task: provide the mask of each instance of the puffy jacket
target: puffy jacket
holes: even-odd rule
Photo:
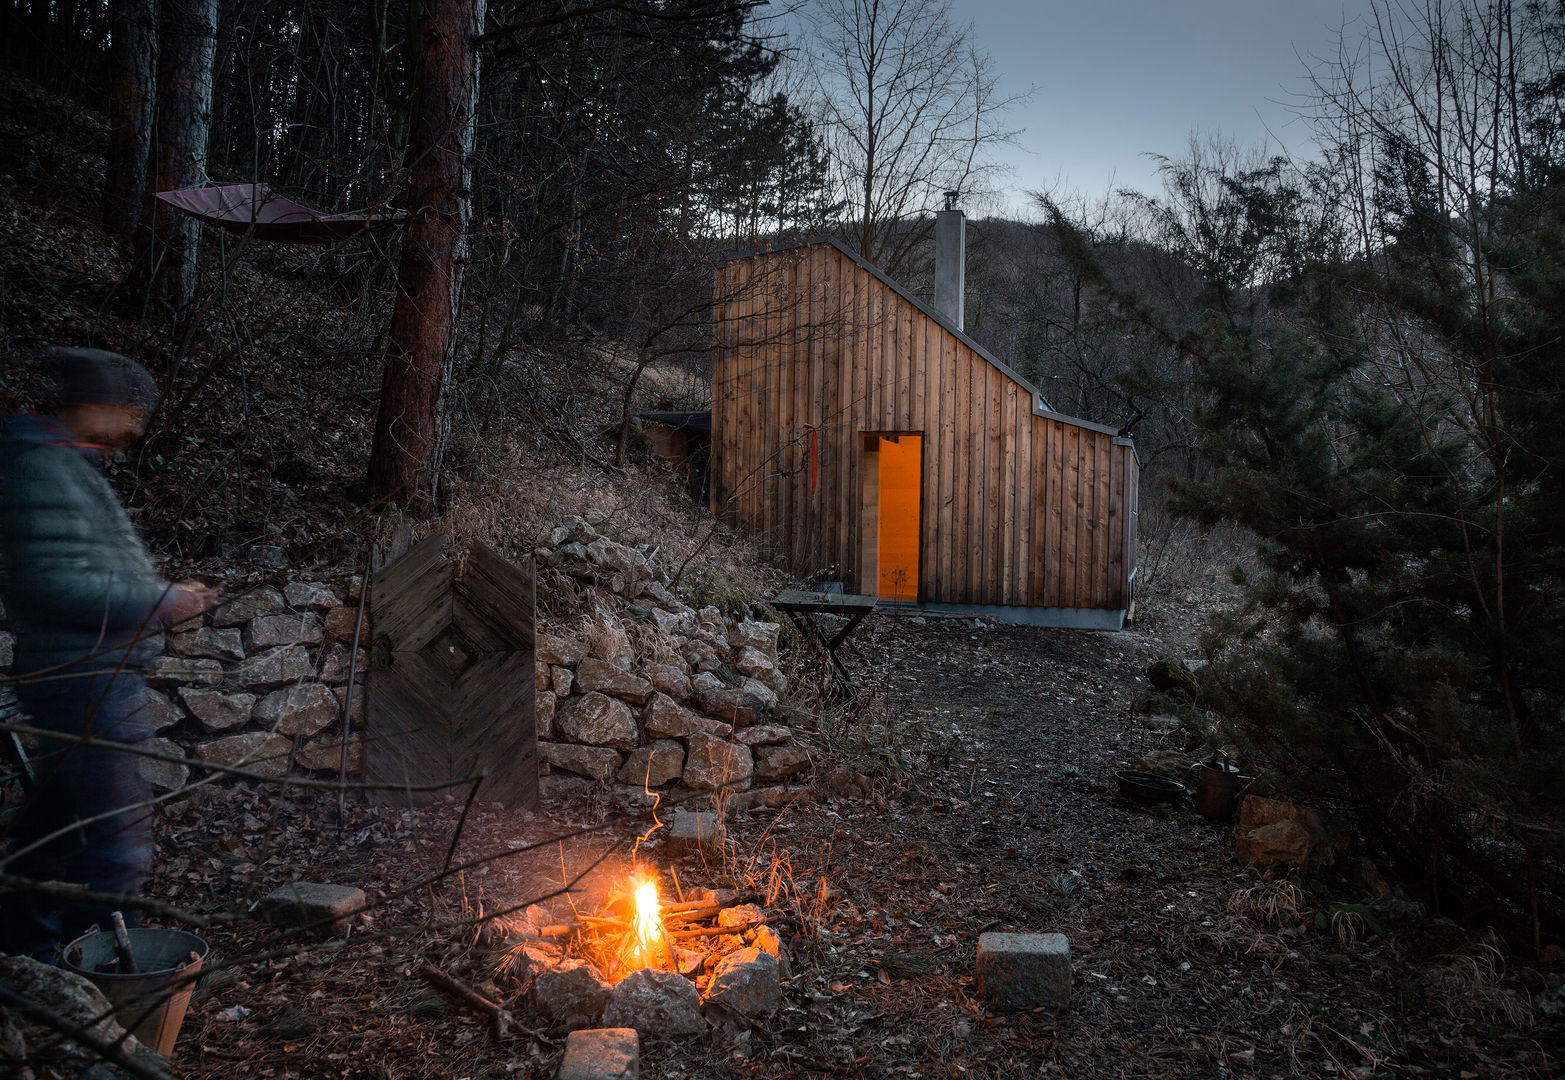
[[[12,671],[16,676],[83,661],[100,666],[143,668],[162,651],[161,626],[156,613],[171,588],[155,570],[151,558],[97,464],[98,451],[79,444],[72,434],[47,419],[26,414],[0,421],[0,566],[4,571],[5,609],[17,637]]]

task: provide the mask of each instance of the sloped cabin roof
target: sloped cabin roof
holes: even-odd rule
[[[821,244],[829,245],[942,328],[1029,394],[1032,401],[1034,414],[1077,427],[1115,436],[1134,446],[1128,436],[1123,436],[1118,428],[1057,412],[1051,408],[1041,390],[1018,372],[962,331],[944,314],[924,302],[874,264],[832,235],[806,237],[793,241],[747,249],[727,254],[723,261],[732,262],[764,255],[802,249]]]

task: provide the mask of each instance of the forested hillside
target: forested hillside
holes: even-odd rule
[[[353,597],[373,547],[411,530],[537,560],[539,633],[581,638],[536,669],[548,711],[584,700],[582,669],[669,666],[692,707],[615,737],[603,776],[555,762],[583,832],[622,826],[651,799],[653,741],[720,739],[696,710],[695,678],[751,721],[755,755],[800,783],[804,820],[753,826],[745,853],[679,863],[713,893],[778,911],[800,971],[782,978],[789,1025],[712,1021],[721,1075],[918,1075],[949,1050],[952,1076],[1121,1068],[1125,1075],[1323,1074],[1551,1074],[1565,983],[1565,315],[1565,2],[1377,6],[1335,62],[1312,62],[1308,149],[1286,156],[1208,136],[1162,164],[1160,192],[1028,192],[1028,215],[990,217],[1010,104],[956,7],[938,0],[815,0],[796,9],[747,0],[374,0],[134,0],[0,3],[0,416],[43,405],[47,346],[109,348],[144,363],[163,392],[150,432],[107,473],[167,574],[243,591],[316,581]],[[1138,622],[1113,637],[886,616],[860,640],[867,690],[845,690],[769,601],[843,570],[785,574],[658,454],[638,413],[708,411],[721,327],[713,270],[725,256],[830,234],[927,302],[934,293],[934,215],[949,193],[968,209],[964,332],[1066,414],[1133,441],[1141,468]],[[329,852],[397,898],[399,926],[516,1005],[528,983],[477,958],[486,900],[447,875],[469,817],[459,801],[421,818],[355,817],[369,846]],[[1179,774],[1219,751],[1240,763],[1255,802],[1291,806],[1302,854],[1269,862],[1262,881],[1196,816],[1114,802],[1108,768]],[[1032,1013],[992,1029],[943,910],[963,934],[1056,923],[1095,945],[1076,955],[1077,1013]],[[366,228],[333,243],[284,243],[180,214],[157,192],[252,184]],[[230,796],[209,828],[194,797],[159,827],[211,847],[231,821],[245,854],[272,856],[263,785]],[[430,919],[376,842],[413,849],[435,835]],[[161,883],[180,903],[217,905],[217,883],[182,853]],[[427,1020],[391,972],[370,1011],[389,1027]],[[223,1025],[210,1007],[202,1036],[239,1061],[273,1033]],[[537,942],[543,868],[503,879]],[[550,1027],[527,1032],[530,1076],[553,1070],[564,1042]],[[933,1014],[941,1035],[865,1065],[890,1032],[915,1031]],[[784,811],[797,791],[742,792],[740,811]],[[288,859],[327,858],[303,827],[288,837]],[[354,646],[317,635],[317,674]],[[237,954],[270,948],[244,923],[226,943]],[[708,1075],[695,1050],[656,1075]],[[348,736],[352,701],[317,688]],[[469,845],[509,843],[500,814]],[[621,751],[643,754],[644,787],[622,772]],[[811,465],[761,467],[757,488]],[[1339,1004],[1360,1036],[1330,1029]],[[1125,1049],[1158,1028],[1156,1053]],[[553,844],[540,817],[527,843]]]

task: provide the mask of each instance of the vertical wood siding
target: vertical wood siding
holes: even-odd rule
[[[910,432],[924,436],[919,599],[923,602],[1124,609],[1131,600],[1126,581],[1135,564],[1136,459],[1129,441],[1035,410],[1031,393],[898,293],[828,243],[732,260],[716,272],[714,308],[719,349],[713,376],[713,509],[727,520],[756,534],[798,574],[844,579],[852,591],[875,592],[875,582],[861,582],[861,468],[865,432]]]

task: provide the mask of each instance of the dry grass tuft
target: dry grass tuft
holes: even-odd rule
[[[1235,892],[1229,899],[1226,906],[1229,913],[1254,920],[1270,926],[1282,926],[1291,925],[1299,921],[1305,896],[1299,887],[1289,881],[1261,881],[1253,885]]]
[[[1531,1001],[1525,993],[1504,985],[1505,967],[1504,957],[1492,939],[1477,940],[1462,950],[1434,958],[1423,974],[1422,981],[1432,1005],[1453,1020],[1463,1021],[1481,1018],[1517,1031],[1529,1030],[1536,1023],[1536,1013]]]

